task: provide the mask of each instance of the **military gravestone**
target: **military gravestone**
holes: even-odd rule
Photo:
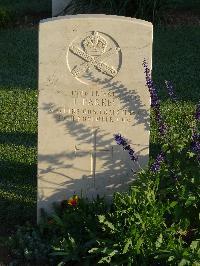
[[[151,66],[152,46],[152,24],[141,20],[115,16],[97,15],[77,15],[42,21],[40,25],[39,46],[39,117],[38,136],[39,140],[38,147],[38,209],[43,208],[49,210],[53,202],[63,200],[75,194],[91,198],[97,195],[111,197],[115,191],[125,191],[134,178],[133,172],[138,170],[138,164],[131,161],[126,151],[116,144],[113,138],[113,134],[120,133],[127,138],[128,142],[136,152],[140,166],[145,167],[148,161],[149,145],[149,119],[150,99],[148,90],[145,86],[145,77],[142,62],[145,57]]]

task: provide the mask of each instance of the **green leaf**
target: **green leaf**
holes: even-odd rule
[[[110,263],[111,259],[108,255],[107,257],[103,257],[99,262],[98,260],[98,264],[106,263]]]
[[[145,241],[141,238],[139,238],[135,246],[136,250],[137,250],[137,254],[140,254],[141,253],[140,250],[141,247],[144,242]]]
[[[178,265],[179,266],[192,265],[189,263],[191,262],[183,258]]]
[[[172,208],[176,206],[177,205],[177,201],[174,201],[170,203],[170,207],[172,207]]]
[[[97,253],[99,250],[99,248],[93,248],[89,250],[88,253]]]
[[[105,225],[109,228],[114,231],[115,229],[115,228],[111,222],[107,221],[106,220],[105,216],[103,215],[99,215],[98,218],[99,218],[99,222]]]
[[[196,197],[191,195],[190,195],[185,204],[186,207],[187,205],[187,207],[191,205],[196,201]]]
[[[195,155],[195,153],[191,152],[187,152],[187,153],[189,157],[189,158],[193,158]]]
[[[196,240],[197,241],[192,241],[192,244],[191,242],[190,247],[193,251],[197,249],[200,242],[200,241]]]
[[[75,242],[74,238],[72,238],[68,233],[70,243],[71,245],[71,247],[75,248],[76,246],[76,242]],[[66,242],[67,242],[67,241],[66,240]]]
[[[141,224],[143,223],[142,219],[139,213],[136,213],[134,214],[137,219],[138,219]]]
[[[108,254],[109,255],[104,257],[97,263],[99,264],[106,263],[104,262],[110,263],[113,256],[117,253],[119,252],[116,250],[114,250],[112,251]]]
[[[174,260],[176,258],[173,256],[171,256],[168,258],[168,262],[170,262]]]
[[[66,265],[65,262],[61,262],[57,265],[59,266],[63,266]]]
[[[162,149],[165,153],[169,148],[169,144],[163,144],[162,147]]]
[[[156,248],[160,248],[163,242],[163,236],[164,235],[160,234],[157,240],[155,246],[156,244]]]
[[[128,250],[131,245],[132,247],[132,240],[129,238],[126,243],[125,245],[122,253],[124,254],[127,253]]]

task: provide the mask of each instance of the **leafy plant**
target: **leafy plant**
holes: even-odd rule
[[[11,13],[8,9],[1,7],[0,8],[0,28],[3,27],[4,27],[11,22],[11,17],[12,19]]]
[[[135,17],[137,18],[149,20],[154,22],[158,22],[163,15],[163,11],[164,11],[167,5],[167,1],[165,0],[108,0],[104,0],[100,1],[96,0],[79,0],[81,1],[72,0],[66,8],[65,7],[64,14],[91,13],[100,13],[113,14],[125,16]]]
[[[8,246],[12,252],[12,254],[17,262],[19,263],[23,263],[28,262],[32,263],[35,265],[41,265],[42,262],[44,266],[49,264],[47,263],[51,263],[51,259],[47,256],[50,252],[51,248],[50,244],[41,233],[40,229],[27,224],[28,225],[22,226],[24,227],[19,227],[15,235],[11,237],[10,238],[8,242]]]

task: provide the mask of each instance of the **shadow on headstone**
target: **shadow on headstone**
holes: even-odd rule
[[[148,146],[143,145],[134,142],[134,135],[132,140],[128,139],[128,143],[137,148],[138,152],[135,154],[140,157],[141,166],[136,162],[131,161],[126,150],[125,152],[121,147],[112,144],[112,140],[103,138],[107,135],[106,130],[100,129],[97,136],[96,142],[100,144],[101,147],[106,147],[105,150],[98,152],[98,144],[95,152],[101,155],[95,159],[102,161],[100,172],[92,176],[91,173],[84,169],[78,168],[78,172],[82,172],[83,174],[81,179],[75,179],[69,175],[64,174],[65,170],[70,168],[75,170],[74,165],[74,160],[84,158],[91,154],[93,148],[86,150],[81,150],[80,152],[65,150],[67,151],[58,154],[46,155],[39,155],[40,162],[50,166],[45,169],[38,169],[40,173],[40,178],[43,182],[43,189],[46,190],[54,188],[53,194],[47,198],[40,194],[39,201],[41,202],[40,207],[45,207],[50,203],[62,201],[63,194],[67,198],[75,193],[84,197],[95,198],[97,194],[100,196],[105,196],[110,201],[114,192],[127,191],[129,187],[136,178],[136,172],[142,167],[148,166]],[[134,111],[132,127],[143,124],[146,130],[149,131],[149,115],[142,103],[138,94],[133,90],[131,90],[131,95],[129,90],[119,82],[114,82],[106,82],[103,86],[110,92],[114,92],[121,102],[121,108]],[[56,111],[56,104],[52,103],[46,103],[43,108],[46,113],[53,118],[57,125],[57,127],[64,126],[66,131],[72,136],[79,145],[87,143],[91,145],[92,141],[91,129],[82,123],[73,121],[67,121],[68,117],[64,117],[59,113],[50,111],[53,105]],[[56,178],[51,181],[45,178],[49,173],[54,173]],[[143,156],[140,153],[147,149],[147,155]],[[59,176],[64,181],[60,183]],[[89,192],[89,194],[85,194],[84,190]],[[99,193],[96,191],[100,188]],[[98,83],[98,80],[93,80]]]

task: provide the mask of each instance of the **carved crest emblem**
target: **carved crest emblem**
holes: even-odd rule
[[[73,54],[76,58],[79,63],[74,65],[70,70],[73,76],[77,78],[81,78],[88,75],[89,73],[94,76],[99,76],[99,73],[107,76],[113,79],[117,74],[119,70],[119,55],[120,49],[118,45],[114,41],[110,42],[108,37],[96,31],[94,31],[86,35],[83,39],[76,43],[72,43],[69,47],[69,52]],[[113,57],[114,56],[116,62],[115,65],[116,66],[112,65]],[[110,57],[112,59],[110,62]]]

